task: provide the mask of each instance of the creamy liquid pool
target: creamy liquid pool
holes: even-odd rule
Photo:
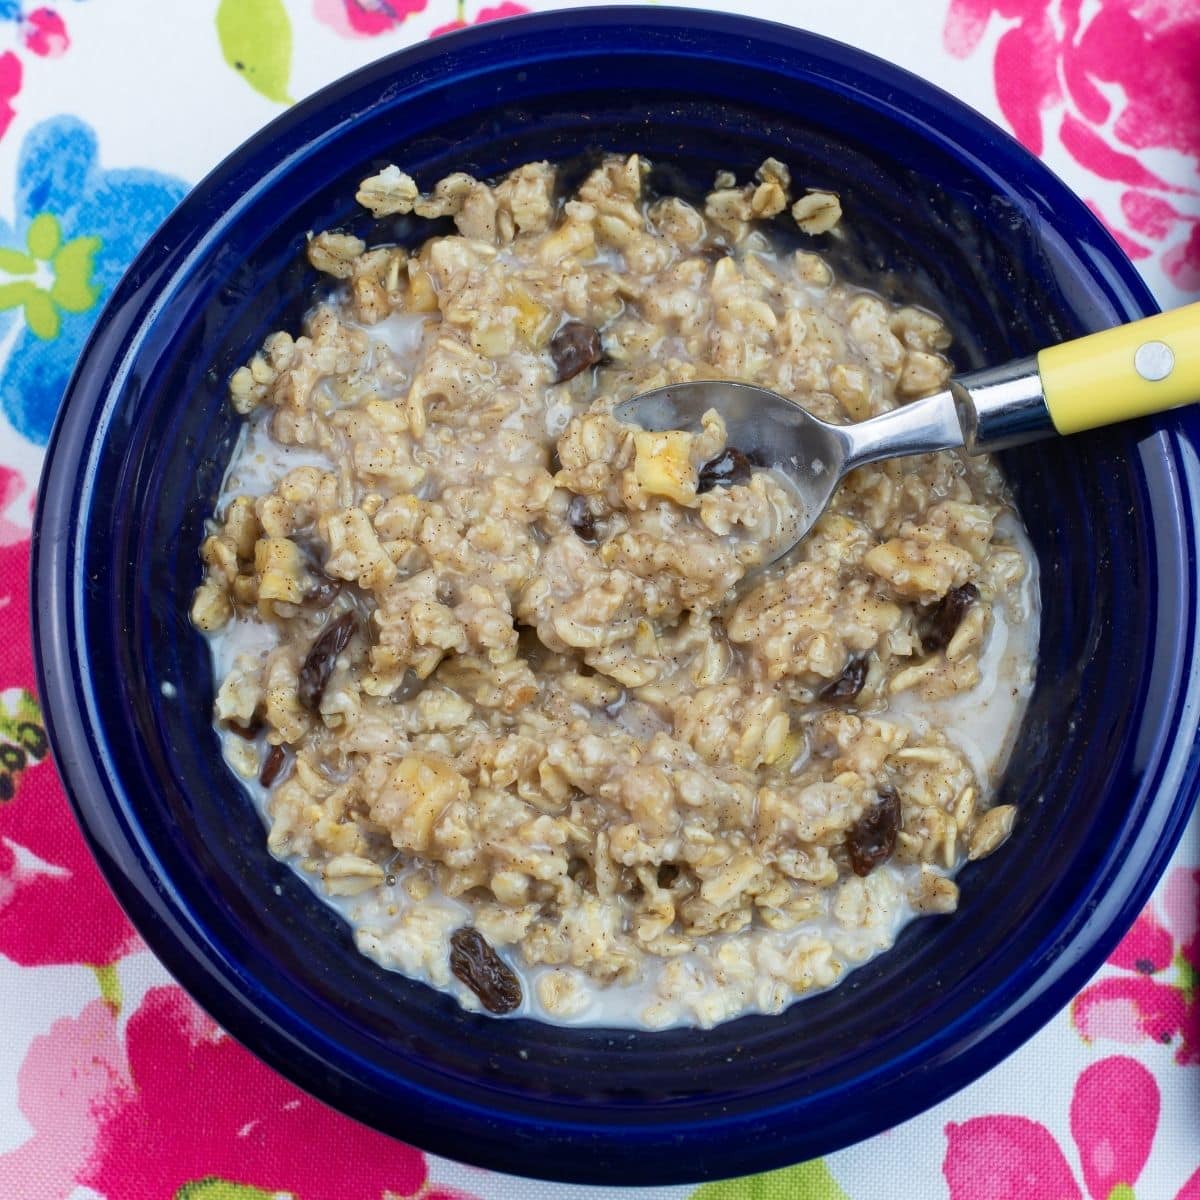
[[[997,527],[1019,549],[1028,569],[1017,599],[1006,607],[1000,600],[993,606],[991,627],[979,659],[980,683],[970,693],[935,702],[921,699],[913,690],[868,713],[901,720],[918,733],[932,724],[965,753],[982,785],[994,790],[1010,754],[1033,684],[1040,623],[1037,559],[1016,516],[1007,515]],[[684,1002],[657,1004],[652,1025],[638,1018],[654,1000],[658,978],[669,962],[686,962],[696,998],[714,987],[714,960],[722,939],[712,936],[705,945],[675,960],[650,960],[655,967],[634,983],[604,986],[572,967],[525,966],[515,953],[504,958],[522,982],[523,1004],[512,1014],[561,1025],[660,1029],[697,1023]],[[437,891],[416,904],[404,890],[405,871],[399,869],[371,894],[334,898],[324,894],[319,873],[304,871],[294,858],[290,863],[316,894],[349,922],[359,950],[386,967],[452,992],[468,1008],[479,1009],[477,998],[455,978],[432,982],[421,968],[421,948],[402,927],[402,916],[416,907],[426,911],[448,945],[449,934],[472,921],[470,907]],[[920,867],[886,862],[871,873],[894,881],[894,897],[878,927],[848,929],[831,915],[837,888],[822,891],[825,913],[784,932],[766,931],[764,943],[783,954],[810,937],[826,938],[849,970],[891,947],[900,931],[916,914],[906,894]],[[262,495],[286,472],[302,465],[333,466],[324,454],[281,446],[268,437],[265,412],[247,421],[217,504],[218,515],[235,495]],[[265,657],[277,642],[273,627],[241,616],[209,639],[215,679],[225,679],[239,654]],[[394,315],[363,331],[410,372],[431,322],[424,316]],[[268,793],[257,781],[258,755],[245,740],[225,730],[221,733],[224,756],[250,794],[266,825]],[[537,981],[551,971],[573,976],[586,999],[582,1009],[569,1018],[549,1014],[539,1001]],[[572,413],[547,412],[547,432],[556,436]],[[747,1013],[762,1010],[747,991]],[[636,714],[622,714],[626,725]]]

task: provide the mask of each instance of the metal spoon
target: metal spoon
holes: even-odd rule
[[[727,444],[740,450],[758,464],[779,470],[795,488],[801,516],[774,549],[780,558],[813,527],[847,472],[882,459],[960,448],[976,454],[1162,411],[1200,398],[1200,303],[1056,346],[1010,364],[956,377],[944,390],[860,423],[836,426],[813,417],[797,403],[767,389],[730,381],[698,381],[666,386],[627,400],[614,408],[616,419],[650,430],[699,430],[703,413],[714,408],[726,422]]]

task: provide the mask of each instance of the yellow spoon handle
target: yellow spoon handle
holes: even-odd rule
[[[1045,349],[1036,357],[1048,411],[1059,434],[1068,434],[1166,410],[1200,399],[1200,302]]]

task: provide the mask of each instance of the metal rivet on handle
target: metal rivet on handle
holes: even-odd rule
[[[1151,341],[1141,345],[1137,350],[1134,357],[1134,366],[1140,376],[1147,381],[1156,382],[1165,379],[1171,372],[1174,366],[1174,354],[1168,345],[1160,341]]]

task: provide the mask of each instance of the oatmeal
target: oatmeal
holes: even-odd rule
[[[794,188],[786,166],[769,159],[747,185],[722,172],[703,206],[647,194],[643,159],[608,157],[569,199],[559,198],[550,164],[527,164],[493,185],[455,174],[425,192],[394,166],[363,182],[357,199],[377,216],[452,217],[458,232],[407,250],[328,231],[309,238],[309,261],[336,282],[297,336],[278,331],[230,381],[231,400],[247,424],[201,553],[206,570],[191,617],[210,636],[219,686],[214,709],[227,759],[262,806],[271,853],[288,860],[347,916],[362,952],[479,1008],[555,1021],[659,1028],[778,1011],[889,947],[908,918],[956,909],[956,868],[999,847],[1018,814],[992,800],[1031,685],[1037,634],[1036,564],[995,465],[952,452],[861,467],[846,480],[808,538],[776,564],[770,546],[796,517],[787,484],[730,444],[715,411],[697,432],[649,432],[616,422],[611,409],[638,392],[696,378],[732,378],[770,387],[834,423],[865,419],[945,384],[949,338],[939,318],[838,281],[819,254],[772,241],[764,221],[790,223],[795,243],[837,234],[842,204],[832,193]]]

